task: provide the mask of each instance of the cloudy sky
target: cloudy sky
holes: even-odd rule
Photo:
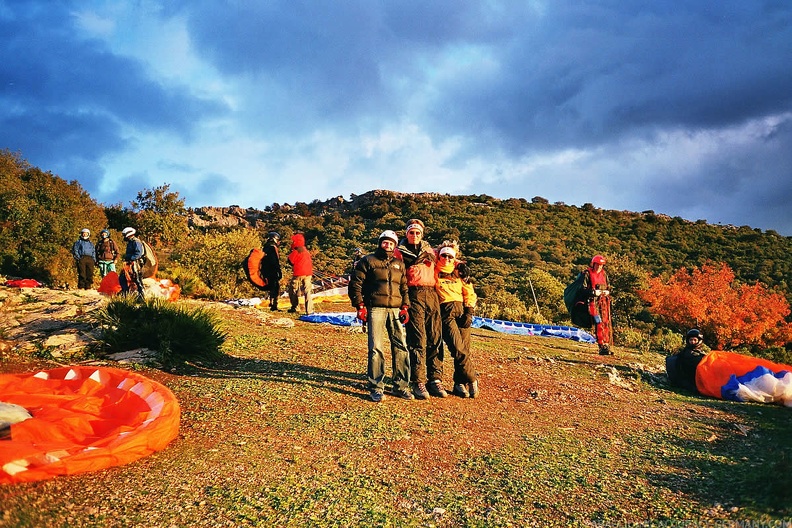
[[[480,0],[128,0],[0,0],[0,148],[18,152],[33,165],[79,183],[99,202],[129,204],[138,191],[167,183],[191,205],[254,207],[360,194],[372,189],[531,198],[535,196],[576,205],[589,202],[600,208],[664,213],[693,220],[758,227],[792,236],[792,2],[785,0]]]

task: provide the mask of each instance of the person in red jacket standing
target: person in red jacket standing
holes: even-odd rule
[[[611,319],[611,308],[610,287],[604,267],[606,260],[602,255],[597,255],[592,258],[590,265],[584,272],[583,292],[586,296],[590,315],[593,322],[600,355],[613,355],[611,348],[613,341]]]
[[[293,269],[293,275],[289,285],[289,295],[291,303],[291,308],[287,311],[295,314],[298,306],[300,293],[304,297],[304,301],[306,314],[313,314],[312,291],[312,277],[313,273],[312,260],[310,253],[305,246],[305,242],[304,235],[299,233],[291,236],[292,244],[292,249],[288,257],[288,261],[291,265]]]

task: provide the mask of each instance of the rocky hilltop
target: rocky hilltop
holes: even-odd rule
[[[282,218],[291,214],[298,216],[305,212],[309,205],[298,201],[295,205],[274,203],[263,210],[250,207],[245,209],[237,205],[225,207],[208,206],[188,209],[188,226],[193,227],[244,227],[261,228],[267,224],[267,220],[275,213],[279,213]],[[373,190],[360,195],[351,194],[348,200],[342,196],[338,196],[325,201],[314,200],[310,205],[311,210],[320,210],[322,214],[359,209],[380,202],[383,198],[398,199],[410,196],[425,200],[431,200],[444,196],[439,193],[404,193],[385,190]]]

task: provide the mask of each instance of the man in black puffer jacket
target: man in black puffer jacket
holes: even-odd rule
[[[368,356],[367,379],[372,401],[379,403],[384,397],[385,357],[386,336],[390,340],[393,370],[393,394],[398,397],[409,400],[415,399],[410,390],[410,364],[403,324],[408,322],[409,297],[404,262],[393,255],[399,238],[392,230],[386,230],[380,235],[376,251],[360,259],[356,265],[349,282],[348,291],[352,304],[357,310],[357,316],[368,327]]]

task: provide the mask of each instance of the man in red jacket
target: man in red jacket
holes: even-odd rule
[[[293,276],[289,285],[289,295],[291,303],[291,307],[287,312],[296,313],[299,302],[299,295],[303,294],[306,314],[313,314],[313,305],[311,297],[312,293],[312,277],[313,273],[311,256],[305,245],[304,235],[299,233],[292,236],[292,250],[287,258],[293,269]]]

